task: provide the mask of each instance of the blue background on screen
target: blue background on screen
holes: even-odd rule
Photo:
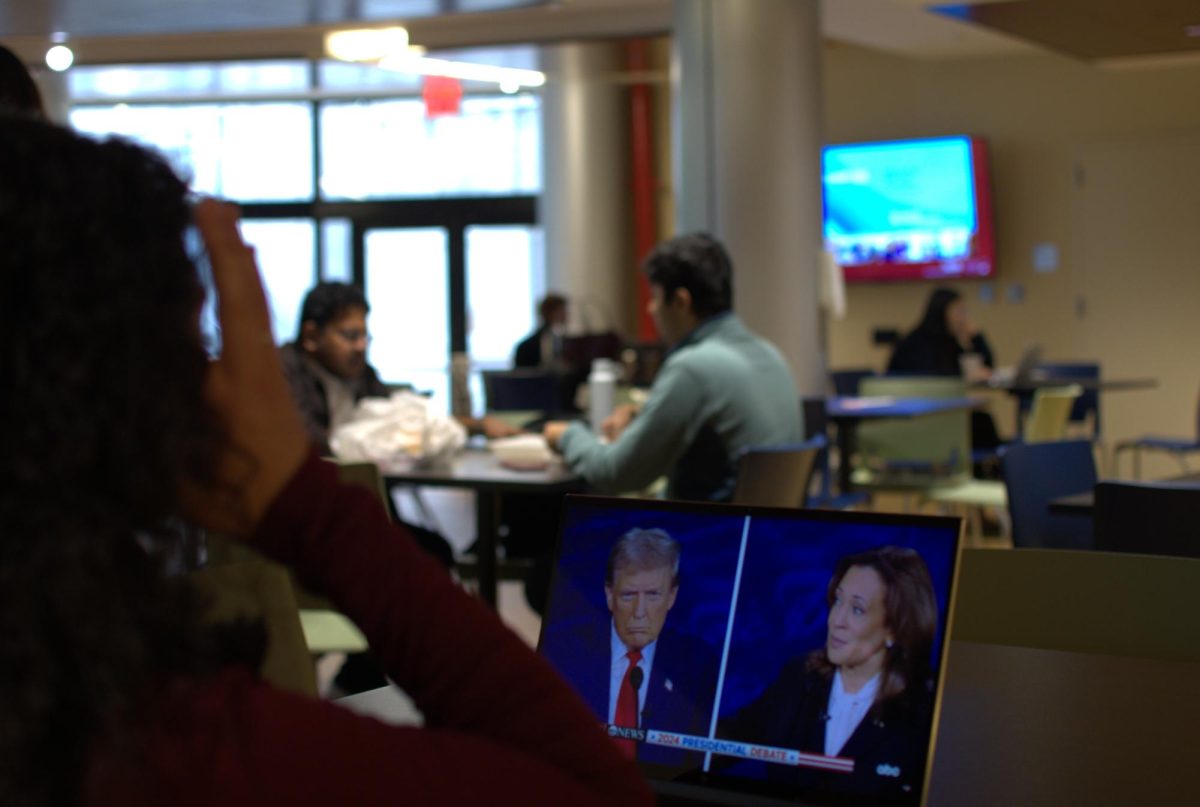
[[[937,650],[944,632],[957,528],[828,520],[821,518],[755,516],[751,522],[720,711],[722,716],[731,715],[758,695],[777,678],[786,663],[824,645],[827,619],[826,589],[837,561],[843,556],[885,545],[908,546],[923,556],[933,581],[939,617],[933,664],[938,664]],[[664,529],[681,544],[681,584],[677,602],[667,618],[666,628],[703,639],[718,656],[723,649],[745,516],[713,512],[692,513],[663,509],[650,502],[643,508],[576,502],[566,510],[560,553],[539,650],[568,675],[582,660],[570,657],[576,636],[610,622],[604,595],[604,575],[610,547],[623,534],[634,527]]]
[[[823,154],[825,213],[825,233],[827,238],[883,233],[898,234],[915,231],[936,232],[947,228],[976,229],[975,193],[970,141],[966,136],[935,139],[827,147]]]
[[[569,635],[601,623],[607,625],[610,619],[604,595],[604,577],[608,556],[616,539],[633,528],[661,528],[680,543],[680,585],[678,597],[667,618],[664,628],[700,638],[711,645],[714,655],[719,655],[723,646],[744,519],[738,515],[693,514],[659,510],[654,507],[630,509],[578,504],[567,508],[559,559],[546,616],[541,652],[553,661],[558,657],[556,648],[569,645]]]
[[[834,568],[841,557],[884,545],[906,546],[917,551],[925,561],[933,581],[939,617],[935,653],[944,630],[957,530],[884,524],[845,523],[817,520],[756,517],[752,519],[720,712],[728,716],[752,700],[777,678],[784,664],[825,644],[828,610],[825,593]]]

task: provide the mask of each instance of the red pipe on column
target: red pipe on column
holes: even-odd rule
[[[640,82],[630,85],[630,137],[631,195],[633,218],[633,245],[637,266],[658,241],[652,91],[648,83]],[[649,286],[642,272],[637,271],[638,339],[642,341],[654,341],[658,338],[653,321],[646,309],[650,297]],[[649,43],[644,38],[626,42],[625,51],[626,70],[635,73],[645,72],[648,68]]]

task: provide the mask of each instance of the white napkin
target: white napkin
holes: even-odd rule
[[[503,465],[516,469],[535,470],[544,468],[554,461],[556,456],[541,435],[529,434],[496,439],[489,442],[489,448]]]

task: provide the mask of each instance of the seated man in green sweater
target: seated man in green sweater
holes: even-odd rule
[[[561,451],[568,465],[599,491],[614,493],[639,490],[666,474],[668,498],[720,501],[729,499],[734,488],[737,454],[745,448],[802,441],[803,433],[799,397],[792,373],[778,349],[749,331],[732,311],[732,265],[722,244],[706,234],[693,234],[670,240],[652,251],[642,266],[650,284],[649,314],[671,349],[640,411],[620,407],[605,424],[606,443],[583,423],[548,423],[543,433],[550,444]]]

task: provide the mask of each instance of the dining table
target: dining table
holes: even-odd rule
[[[1047,505],[1049,513],[1056,515],[1080,515],[1091,516],[1095,507],[1094,490],[1091,489],[1054,498]],[[1200,486],[1200,473],[1190,473],[1158,480],[1156,483],[1186,486]]]
[[[975,396],[939,398],[881,396],[835,396],[826,399],[826,416],[836,425],[839,457],[838,473],[839,490],[844,493],[853,489],[851,459],[854,453],[856,444],[856,430],[859,423],[870,420],[909,419],[981,408],[987,405],[986,399]]]
[[[500,526],[502,498],[504,494],[517,493],[556,495],[585,491],[586,485],[582,477],[566,468],[557,457],[546,463],[524,468],[506,466],[486,445],[472,442],[462,451],[433,463],[412,463],[380,468],[385,485],[467,489],[475,492],[476,547],[478,570],[478,591],[481,598],[492,607],[496,606],[498,534]]]

